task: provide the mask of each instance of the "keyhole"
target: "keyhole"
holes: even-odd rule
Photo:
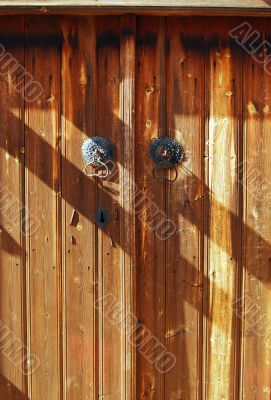
[[[95,215],[95,221],[97,225],[101,228],[105,228],[107,225],[110,219],[110,216],[108,211],[105,207],[101,206],[100,206],[96,212]]]

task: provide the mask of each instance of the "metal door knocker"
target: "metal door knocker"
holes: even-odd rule
[[[82,155],[84,159],[87,163],[84,168],[86,175],[91,177],[96,176],[103,179],[107,178],[109,174],[109,169],[107,165],[108,162],[113,159],[113,144],[108,140],[102,137],[98,136],[93,136],[95,137],[90,138],[83,143],[82,148]],[[96,170],[102,168],[104,169],[103,173],[99,174]],[[93,168],[92,172],[88,171],[89,167]]]
[[[159,180],[171,182],[175,182],[178,176],[177,166],[184,160],[185,154],[183,147],[179,143],[178,141],[167,136],[152,139],[149,150],[152,160],[155,162],[156,166],[153,170],[153,177]],[[164,169],[175,169],[175,175],[173,179],[170,179],[164,176]],[[157,171],[160,170],[160,173]]]

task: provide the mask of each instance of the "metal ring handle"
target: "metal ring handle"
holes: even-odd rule
[[[166,181],[170,183],[174,183],[177,179],[178,175],[178,172],[176,167],[174,168],[175,172],[175,176],[174,179],[170,179],[166,177],[163,175],[162,177],[157,175],[156,172],[157,169],[160,168],[162,170],[166,169],[164,168],[159,165],[157,165],[153,170],[153,177],[158,180],[162,181]]]
[[[92,177],[96,176],[102,179],[106,179],[108,177],[109,173],[109,169],[106,164],[100,161],[99,162],[105,169],[105,173],[102,175],[101,175],[98,173],[88,173],[87,168],[91,165],[93,164],[91,163],[86,164],[85,168],[84,166],[84,171],[87,176]]]

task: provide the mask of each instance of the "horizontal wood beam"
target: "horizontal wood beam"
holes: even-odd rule
[[[81,6],[90,7],[92,6],[97,7],[101,6],[110,7],[131,7],[129,6],[143,7],[198,7],[202,8],[219,7],[226,9],[230,7],[235,8],[250,8],[254,9],[261,8],[271,8],[271,0],[227,0],[229,1],[221,0],[77,0],[79,1],[73,0],[35,0],[31,1],[27,0],[2,0],[0,3],[1,6],[10,6],[14,7],[19,6],[29,6],[27,7],[36,6],[54,6],[58,7]]]
[[[136,13],[178,14],[189,15],[195,14],[206,15],[255,15],[255,16],[271,14],[271,0],[206,0],[208,1],[198,0],[78,0],[45,0],[41,1],[15,0],[4,0],[0,2],[0,13],[35,13],[39,14],[46,13]]]

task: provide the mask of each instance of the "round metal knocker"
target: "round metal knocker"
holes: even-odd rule
[[[178,176],[177,166],[183,161],[185,155],[183,147],[179,143],[178,141],[167,136],[165,136],[158,138],[154,138],[151,143],[149,151],[152,159],[155,162],[156,166],[153,170],[153,177],[159,180],[171,182],[171,183],[175,182]],[[174,169],[175,173],[174,178],[172,179],[167,178],[164,174],[164,169]]]
[[[108,162],[113,159],[113,144],[108,140],[102,137],[98,136],[93,136],[95,137],[90,138],[83,143],[82,148],[82,154],[84,159],[87,163],[84,168],[84,171],[86,175],[91,177],[96,176],[100,178],[105,179],[109,174],[109,169],[107,165]],[[96,169],[103,168],[104,172],[100,175]],[[89,171],[89,167],[93,168],[92,172]]]

